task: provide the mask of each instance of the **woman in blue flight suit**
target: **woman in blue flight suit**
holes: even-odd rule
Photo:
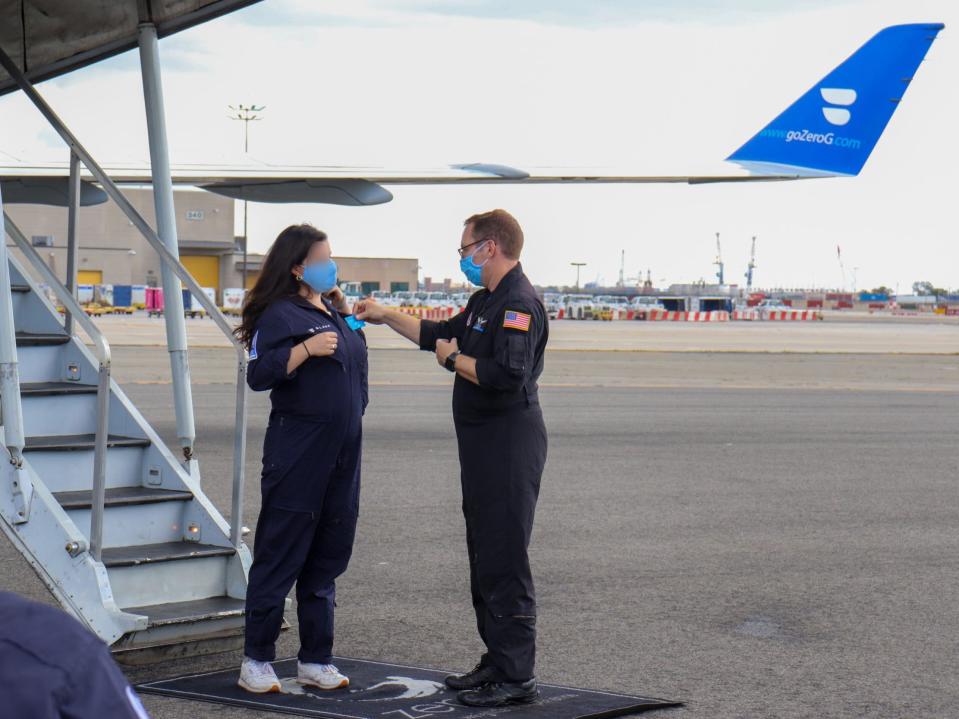
[[[334,619],[335,579],[346,570],[352,551],[359,502],[362,419],[368,400],[366,341],[341,290],[336,285],[336,266],[325,234],[308,224],[290,226],[280,233],[266,257],[261,272],[244,305],[242,321],[235,333],[249,348],[248,384],[254,391],[271,390],[271,410],[264,443],[261,485],[262,497],[246,599],[245,655],[239,678],[240,686],[255,693],[279,691],[280,685],[271,665],[283,617],[285,599],[295,581],[300,642],[297,682],[329,690],[348,685],[348,680],[331,663]]]

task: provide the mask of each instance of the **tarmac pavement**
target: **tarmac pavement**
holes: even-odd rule
[[[959,425],[959,358],[952,355],[549,352],[542,396],[551,445],[531,553],[539,598],[539,678],[547,682],[681,699],[689,706],[658,714],[678,717],[959,717],[959,683],[955,677],[959,587],[959,500],[955,438]],[[450,415],[450,376],[416,350],[372,350],[372,402],[365,421],[364,484],[357,544],[350,570],[339,583],[336,651],[342,655],[453,669],[470,668],[481,651],[471,614],[455,442]],[[225,513],[229,510],[233,358],[227,349],[200,349],[192,352],[199,455],[206,491]],[[141,410],[168,441],[175,435],[166,354],[161,347],[116,347],[115,372]],[[269,398],[251,393],[246,524],[254,527],[258,504],[257,478]],[[24,561],[4,539],[0,545],[0,587],[52,601]],[[146,695],[143,701],[154,717],[254,717],[251,711]],[[236,665],[238,652],[159,665],[129,672],[138,681]],[[295,629],[281,638],[279,657],[296,653]]]

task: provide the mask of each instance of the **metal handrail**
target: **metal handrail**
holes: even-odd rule
[[[55,294],[66,310],[83,329],[93,341],[98,362],[97,405],[97,422],[94,445],[93,490],[91,508],[91,524],[89,540],[89,550],[95,561],[101,561],[104,505],[105,498],[107,449],[109,425],[109,403],[111,368],[111,350],[108,342],[96,325],[84,311],[73,295],[60,281],[50,269],[6,212],[4,212],[4,222],[6,231],[36,271]]]
[[[162,261],[175,273],[190,292],[196,298],[233,345],[237,355],[236,412],[234,451],[232,511],[230,525],[232,543],[238,546],[241,539],[242,525],[243,484],[246,440],[246,374],[247,358],[246,347],[233,335],[233,327],[177,258],[166,246],[159,236],[120,191],[117,186],[41,96],[4,50],[0,47],[0,64],[26,95],[70,149],[80,160],[104,190],[156,251]]]
[[[15,322],[13,313],[10,275],[5,241],[0,248],[0,330],[0,403],[0,422],[3,426],[3,442],[8,451],[15,478],[10,481],[16,514],[15,522],[27,522],[28,507],[25,496],[21,473],[23,460],[22,455],[25,444],[18,367],[18,356],[16,344]],[[0,208],[2,208],[2,196],[0,196]]]

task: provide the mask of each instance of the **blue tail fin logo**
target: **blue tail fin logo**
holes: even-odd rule
[[[753,172],[806,175],[858,175],[868,158],[943,24],[910,24],[888,27],[878,33],[728,158]]]
[[[851,112],[844,106],[850,106],[854,104],[858,95],[854,89],[826,88],[820,88],[820,95],[827,104],[821,109],[825,118],[831,125],[843,126],[847,124],[851,118]]]

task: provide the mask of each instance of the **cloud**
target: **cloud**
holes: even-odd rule
[[[521,2],[506,0],[336,0],[320,3],[307,0],[283,3],[261,3],[237,14],[239,21],[274,26],[300,26],[304,21],[325,23],[331,26],[381,27],[418,24],[452,18],[526,21],[539,24],[583,28],[600,28],[634,26],[647,22],[729,24],[797,12],[797,3],[785,0],[740,0],[732,3],[727,0],[644,0],[640,2],[633,0],[527,0]],[[810,0],[801,5],[804,12],[853,0]]]
[[[239,156],[243,127],[227,118],[227,104],[265,104],[264,120],[251,126],[251,154],[272,161],[415,167],[484,160],[520,166],[611,166],[654,174],[719,168],[721,160],[881,27],[900,21],[959,21],[959,9],[945,0],[917,0],[906,7],[895,0],[804,4],[800,13],[779,2],[676,2],[678,17],[658,17],[667,3],[642,3],[627,22],[575,20],[577,6],[601,14],[627,11],[627,3],[515,3],[522,13],[494,3],[272,0],[161,41],[170,143],[175,160]],[[544,282],[571,281],[570,260],[587,261],[584,278],[614,280],[625,248],[628,276],[652,268],[654,280],[684,281],[711,277],[715,232],[720,230],[730,278],[744,273],[750,236],[759,235],[756,280],[760,285],[839,285],[834,245],[841,244],[849,268],[857,265],[860,286],[908,284],[921,277],[940,285],[955,286],[950,268],[959,263],[951,171],[959,155],[959,98],[949,89],[959,67],[959,52],[947,31],[937,41],[860,178],[747,186],[394,188],[395,202],[376,208],[253,205],[250,209],[251,246],[263,250],[282,226],[307,219],[330,231],[336,253],[418,256],[426,274],[438,277],[456,275],[455,244],[463,217],[499,205],[517,213],[529,237],[525,263],[534,279]],[[42,92],[101,161],[148,157],[136,53],[110,61],[106,71],[91,68],[42,85]],[[49,134],[41,134],[37,114],[19,94],[0,99],[5,131],[0,150],[31,158],[50,157]],[[544,17],[550,7],[567,20]]]

